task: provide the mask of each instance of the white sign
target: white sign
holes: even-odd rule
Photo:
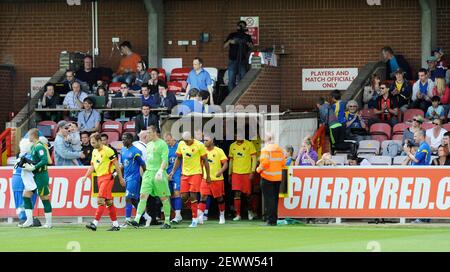
[[[51,77],[31,77],[31,85],[30,83],[31,89],[31,97],[34,97],[37,92],[49,81]]]
[[[162,61],[162,68],[165,69],[166,73],[166,78],[170,78],[169,77],[171,73],[172,69],[177,68],[182,68],[182,58],[163,58]]]
[[[247,24],[248,33],[252,38],[253,43],[255,46],[259,45],[259,17],[240,17],[240,20],[242,20],[246,22]]]
[[[346,90],[357,76],[358,74],[358,68],[328,68],[326,69],[302,69],[302,90],[307,91],[317,90],[321,91],[332,90]]]

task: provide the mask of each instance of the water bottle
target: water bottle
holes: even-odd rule
[[[39,98],[38,103],[38,109],[42,109],[42,102]]]

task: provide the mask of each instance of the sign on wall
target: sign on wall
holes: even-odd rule
[[[248,32],[247,32],[252,38],[253,43],[255,46],[259,45],[259,17],[241,17],[240,20],[246,21],[247,25]]]
[[[357,76],[358,74],[358,68],[327,68],[325,69],[302,69],[302,90],[307,91],[320,90],[318,91],[335,90],[335,89],[342,90],[346,90]]]
[[[31,83],[30,81],[31,91],[31,95],[33,98],[35,94],[49,81],[51,77],[31,77]]]

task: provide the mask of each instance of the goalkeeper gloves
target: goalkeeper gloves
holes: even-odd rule
[[[159,169],[156,174],[155,176],[155,180],[158,181],[162,181],[163,177],[163,170]]]

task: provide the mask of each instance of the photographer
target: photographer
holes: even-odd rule
[[[227,38],[224,43],[224,48],[230,47],[229,48],[228,79],[229,77],[228,89],[230,93],[236,85],[236,75],[239,75],[239,80],[241,80],[245,75],[247,71],[247,61],[250,50],[253,46],[252,37],[247,33],[247,23],[244,21],[239,21],[237,24],[237,31],[229,34]]]

